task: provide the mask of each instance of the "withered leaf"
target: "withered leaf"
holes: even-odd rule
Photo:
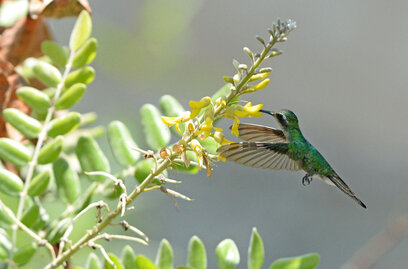
[[[23,62],[27,57],[38,57],[42,55],[41,46],[42,41],[51,39],[51,35],[45,22],[43,19],[34,20],[26,17],[21,19],[11,27],[4,30],[0,38],[0,57],[6,60],[15,66]]]
[[[30,16],[35,19],[39,17],[55,18],[59,18],[73,16],[77,16],[84,9],[91,13],[91,9],[88,0],[30,0],[30,4],[29,11]]]

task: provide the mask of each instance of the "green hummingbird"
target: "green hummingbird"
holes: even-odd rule
[[[248,142],[232,143],[221,146],[217,151],[220,155],[228,160],[244,165],[256,168],[271,169],[279,170],[284,169],[292,171],[304,170],[306,174],[302,179],[302,184],[307,185],[311,183],[313,177],[317,177],[328,184],[337,186],[341,190],[352,198],[360,205],[366,209],[366,206],[352,191],[349,187],[340,177],[314,146],[309,143],[303,135],[299,127],[297,116],[291,111],[286,109],[275,112],[262,109],[259,111],[272,115],[281,126],[282,130],[260,125],[243,123],[238,126],[239,137]]]

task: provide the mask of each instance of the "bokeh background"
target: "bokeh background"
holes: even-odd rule
[[[92,2],[94,33],[100,44],[95,64],[96,80],[90,85],[85,97],[76,108],[82,112],[96,111],[99,115],[98,123],[106,125],[112,120],[118,119],[126,122],[140,145],[145,146],[140,129],[139,108],[147,102],[157,105],[162,94],[173,94],[186,107],[189,100],[195,100],[212,93],[223,85],[222,75],[233,75],[232,59],[249,62],[242,49],[245,45],[257,52],[261,47],[254,37],[258,34],[267,36],[266,30],[277,17],[295,19],[298,27],[280,47],[286,53],[267,62],[273,69],[270,86],[255,95],[247,96],[254,103],[263,103],[267,109],[289,108],[297,114],[304,134],[320,151],[369,208],[365,211],[339,190],[317,181],[305,187],[300,183],[303,173],[258,170],[229,163],[217,163],[213,177],[207,178],[204,172],[194,176],[172,173],[170,177],[182,179],[184,184],[176,186],[176,190],[194,198],[194,202],[180,201],[177,211],[171,199],[160,193],[147,193],[134,203],[135,210],[129,212],[128,221],[146,232],[152,241],[149,247],[133,244],[135,251],[154,259],[160,239],[167,238],[174,248],[176,265],[185,264],[188,240],[193,235],[198,235],[206,244],[210,268],[216,268],[214,249],[223,238],[233,238],[239,247],[242,261],[239,268],[246,268],[247,248],[252,227],[256,227],[263,238],[266,251],[265,264],[269,265],[275,258],[318,252],[321,256],[320,268],[339,268],[363,245],[393,218],[408,210],[407,151],[408,129],[406,125],[408,93],[407,89],[408,25],[406,18],[408,5],[405,1],[349,0],[338,1],[326,0],[305,1],[269,0],[248,1],[240,0],[209,1],[199,0],[160,0],[114,1],[101,0]],[[397,247],[381,258],[373,268],[405,268],[408,261],[408,240],[403,240]],[[74,20],[50,20],[54,36],[61,43],[66,45]],[[113,241],[105,245],[107,250],[119,254],[123,242]],[[247,122],[277,126],[269,116],[259,119],[248,119]],[[84,265],[88,251],[82,251],[73,260]],[[95,220],[92,216],[82,223],[84,228]],[[101,138],[100,141],[108,151],[107,138]],[[232,123],[224,120],[220,126],[227,126]]]

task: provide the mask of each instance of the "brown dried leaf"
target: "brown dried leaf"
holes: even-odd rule
[[[51,35],[45,22],[43,19],[34,20],[27,17],[20,20],[13,26],[4,30],[0,38],[0,57],[11,63],[15,66],[23,62],[27,57],[38,57],[42,55],[41,48],[41,43],[45,40],[51,40]]]
[[[0,111],[8,107],[13,107],[19,109],[24,112],[28,113],[29,109],[24,103],[17,99],[16,90],[23,85],[23,83],[19,76],[14,70],[11,64],[4,60],[0,59]],[[23,138],[20,133],[15,130],[10,126],[6,126],[6,125],[2,117],[0,115],[0,137],[10,137],[16,140],[21,141]]]
[[[0,59],[0,109],[2,110],[7,107],[9,107],[12,101],[17,99],[15,92],[17,88],[22,86],[23,84],[18,74],[14,70],[11,64],[4,60]]]
[[[30,13],[31,18],[35,19],[39,17],[55,18],[59,18],[71,16],[76,16],[84,9],[91,13],[91,9],[88,0],[30,0],[29,15]]]

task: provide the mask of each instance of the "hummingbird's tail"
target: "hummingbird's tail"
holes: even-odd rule
[[[328,176],[326,177],[330,179],[330,181],[345,193],[355,200],[358,204],[364,208],[367,208],[365,204],[359,199],[356,196],[351,190],[347,184],[337,175],[334,176]]]

